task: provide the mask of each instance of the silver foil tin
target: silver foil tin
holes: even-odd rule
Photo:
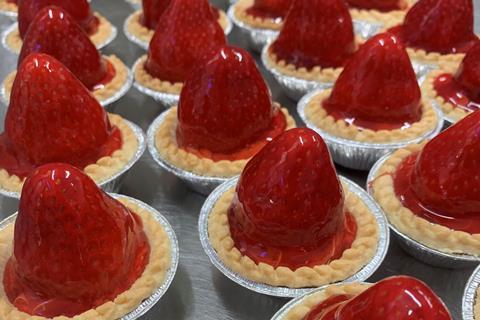
[[[15,50],[8,45],[7,42],[7,38],[10,33],[18,29],[18,24],[19,23],[15,22],[4,30],[1,35],[1,42],[4,48],[8,50],[10,52],[16,55],[17,55],[21,52]],[[111,25],[111,32],[108,38],[107,38],[101,43],[97,45],[96,44],[97,49],[101,49],[103,48],[112,42],[116,37],[118,32],[116,27],[112,24],[109,24]]]
[[[166,232],[170,243],[170,248],[171,262],[166,273],[164,282],[147,298],[135,309],[121,318],[121,320],[132,320],[137,319],[144,314],[156,304],[165,293],[173,280],[178,266],[179,256],[179,248],[177,239],[174,230],[165,217],[155,209],[136,199],[127,196],[116,194],[109,194],[116,199],[125,199],[134,203],[143,209],[151,213],[154,217],[162,226]],[[14,214],[0,222],[0,231],[16,221],[17,213]]]
[[[238,19],[235,15],[235,4],[233,4],[228,10],[227,14],[230,19],[240,31],[244,37],[247,41],[250,48],[256,52],[261,52],[263,47],[269,42],[278,36],[279,31],[270,29],[255,28],[249,25]]]
[[[444,120],[444,129],[449,127],[459,121],[450,117],[441,110],[441,108],[435,99],[430,99],[430,101],[432,104],[438,111],[442,116]]]
[[[165,160],[159,152],[155,144],[155,134],[160,126],[163,122],[167,114],[171,110],[167,110],[158,116],[150,126],[147,133],[148,149],[153,158],[158,165],[167,171],[173,174],[179,178],[192,189],[197,192],[204,195],[208,195],[210,192],[221,184],[228,180],[228,178],[216,177],[202,176],[177,167]]]
[[[315,288],[299,288],[277,287],[249,280],[229,269],[218,256],[209,239],[208,228],[208,219],[215,204],[224,193],[236,185],[239,177],[235,177],[222,184],[211,193],[202,207],[199,218],[199,235],[203,248],[213,264],[218,269],[229,279],[250,290],[267,295],[281,297],[298,297],[309,292]],[[343,177],[340,177],[342,182],[347,184],[350,191],[356,194],[364,202],[374,215],[379,227],[379,239],[377,251],[371,261],[355,274],[341,282],[343,283],[364,281],[372,275],[382,263],[388,250],[389,242],[389,234],[388,223],[383,213],[366,191],[354,183]]]
[[[384,28],[383,24],[370,22],[361,20],[353,20],[353,25],[355,34],[359,35],[360,37],[364,39],[368,39],[379,32]]]
[[[141,0],[124,0],[135,10],[137,10],[141,8]]]
[[[282,73],[269,63],[268,52],[273,40],[264,46],[261,56],[262,62],[265,67],[273,76],[282,88],[287,95],[293,100],[297,101],[306,94],[316,89],[322,89],[331,87],[334,83],[325,83],[309,80],[307,80],[291,76],[286,75]]]
[[[290,301],[281,308],[271,319],[272,320],[283,320],[291,310],[301,303],[306,299],[316,294],[325,290],[329,287],[333,287],[341,285],[342,284],[330,284],[332,285],[327,285],[314,290],[304,295],[298,297]],[[365,282],[360,282],[358,283],[365,284],[370,284]]]
[[[361,142],[340,138],[330,134],[317,127],[306,117],[305,110],[306,107],[313,97],[321,93],[321,89],[308,94],[299,101],[297,109],[299,115],[302,120],[307,126],[320,134],[327,144],[335,162],[345,167],[360,170],[369,170],[380,157],[393,151],[404,147],[410,144],[418,143],[424,140],[432,138],[440,132],[443,126],[443,119],[440,113],[435,108],[439,121],[436,128],[432,131],[418,138],[406,141],[395,143],[373,143]]]
[[[412,256],[418,260],[430,265],[438,267],[457,269],[458,268],[466,268],[475,266],[480,263],[480,257],[471,256],[471,255],[447,253],[426,246],[398,230],[394,225],[389,224],[391,230],[402,248]],[[369,173],[367,180],[367,189],[370,195],[373,197],[373,191],[371,187],[371,184],[374,180],[380,168],[390,156],[390,153],[384,156],[374,165]]]
[[[179,100],[179,94],[175,94],[157,91],[144,86],[135,80],[134,87],[141,92],[153,98],[155,101],[159,102],[162,106],[167,108],[178,104]],[[141,62],[142,57],[140,57],[134,64],[132,69],[134,73],[136,69]]]
[[[133,18],[136,13],[137,12],[135,12],[130,15],[127,18],[124,23],[123,27],[123,31],[126,37],[132,42],[139,46],[144,50],[148,50],[149,44],[149,42],[145,41],[144,40],[139,38],[135,35],[129,32],[128,28],[128,24],[131,19]],[[227,25],[225,29],[224,30],[225,35],[228,36],[232,30],[233,29],[233,25],[230,19],[229,20],[227,16]]]
[[[127,120],[123,120],[126,122],[137,138],[138,144],[137,150],[131,160],[119,171],[114,175],[102,181],[96,181],[99,186],[106,192],[118,192],[121,186],[123,179],[128,171],[140,158],[143,154],[146,148],[146,141],[145,136],[141,128],[135,124]],[[14,192],[1,188],[0,189],[0,196],[19,199],[20,197],[20,192]]]
[[[108,106],[114,103],[124,96],[130,89],[132,85],[133,81],[133,74],[131,70],[127,68],[127,79],[119,90],[113,95],[103,100],[98,100],[101,106],[108,108]],[[0,100],[7,108],[9,104],[9,98],[10,92],[8,95],[3,81],[0,86]]]
[[[462,316],[463,320],[475,320],[474,313],[474,308],[477,297],[477,291],[480,285],[480,266],[478,266],[473,272],[466,285],[463,296],[462,301]]]
[[[10,11],[4,10],[0,10],[0,16],[4,16],[9,18],[13,20],[16,20],[18,16],[18,12],[16,11]]]

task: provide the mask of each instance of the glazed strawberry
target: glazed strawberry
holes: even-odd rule
[[[107,62],[101,56],[93,43],[80,27],[66,11],[58,7],[50,6],[42,9],[31,23],[31,27],[25,37],[19,59],[18,66],[29,55],[34,52],[47,54],[53,56],[65,65],[85,86],[91,90],[104,79],[107,77]]]
[[[428,52],[436,52],[444,54],[462,52],[466,52],[472,45],[478,41],[473,28],[473,5],[472,0],[419,0],[408,12],[402,25],[398,27],[393,28],[392,31],[399,35],[404,43],[410,47],[426,50]]]
[[[183,82],[194,66],[200,63],[210,56],[214,50],[225,44],[225,37],[222,29],[213,15],[211,7],[207,0],[172,0],[172,2],[160,19],[155,33],[150,43],[145,69],[153,76],[165,81],[176,82]]]
[[[355,8],[369,10],[377,10],[383,12],[387,12],[395,10],[400,10],[406,7],[403,0],[347,0],[348,5]]]
[[[252,6],[246,10],[251,15],[264,18],[268,18],[275,19],[279,18],[283,19],[287,14],[294,0],[255,0]]]
[[[15,224],[14,239],[14,252],[7,264],[3,277],[3,284],[9,300],[20,310],[29,314],[51,318],[62,315],[72,317],[115,298],[119,294],[130,288],[142,273],[149,259],[149,247],[148,240],[144,232],[141,219],[122,204],[99,189],[91,178],[73,166],[58,163],[45,165],[36,169],[26,180],[22,192],[18,214]]]
[[[268,144],[255,156],[249,161],[242,173],[237,186],[236,194],[229,210],[228,216],[231,234],[237,248],[256,262],[265,262],[275,267],[285,266],[294,270],[303,266],[313,266],[326,263],[341,256],[344,250],[350,247],[356,235],[356,224],[349,213],[344,212],[344,194],[327,148],[321,137],[311,129],[301,128],[288,130]]]
[[[347,7],[343,0],[298,0],[293,3],[288,16],[285,20],[283,28],[279,36],[272,46],[272,50],[277,56],[279,60],[284,60],[298,67],[304,67],[308,69],[318,66],[326,68],[331,67],[340,67],[351,56],[355,49],[354,33],[353,31],[352,20]]]
[[[98,18],[94,16],[87,0],[21,0],[18,5],[18,25],[21,38],[23,39],[27,32],[30,24],[41,9],[51,5],[59,6],[69,13],[82,28],[90,35],[96,32],[99,24]]]
[[[0,137],[0,168],[6,169],[9,173],[24,177],[36,167],[49,162],[66,162],[83,169],[87,164],[95,163],[99,158],[109,155],[121,147],[122,143],[121,133],[117,127],[112,127],[104,110],[89,92],[66,67],[52,57],[44,54],[30,54],[22,63],[19,68],[13,85],[10,102],[5,121],[5,131]]]
[[[362,319],[375,320],[401,320],[405,319],[414,320],[450,320],[452,319],[448,310],[438,296],[424,283],[414,278],[405,276],[394,276],[381,281],[354,297],[342,296],[342,298],[346,300],[338,302],[338,298],[335,296],[323,302],[323,304],[313,310],[303,318],[306,320],[358,320]]]
[[[347,63],[343,71],[337,80],[330,96],[322,105],[334,118],[343,119],[353,119],[353,123],[359,126],[377,130],[382,129],[389,129],[402,127],[406,123],[412,123],[418,121],[421,116],[421,94],[416,77],[406,50],[397,37],[389,33],[382,33],[368,40]]]
[[[141,19],[142,24],[148,28],[155,30],[161,15],[162,15],[168,6],[171,2],[171,0],[142,0],[143,13]]]
[[[214,153],[232,153],[245,148],[251,143],[259,141],[263,142],[255,151],[262,147],[265,143],[285,130],[286,124],[284,114],[273,107],[267,86],[252,57],[243,49],[225,46],[219,49],[216,53],[206,64],[195,69],[186,82],[181,93],[178,111],[177,142],[181,148],[206,149]]]
[[[476,101],[480,101],[480,42],[472,47],[467,53],[460,66],[455,77],[456,80],[460,85],[466,92],[468,97],[472,100]]]

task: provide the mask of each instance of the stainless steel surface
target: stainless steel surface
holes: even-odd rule
[[[227,278],[212,265],[202,248],[197,231],[198,216],[205,197],[191,191],[178,178],[162,169],[154,162],[149,153],[145,153],[126,178],[120,192],[141,200],[159,210],[171,223],[179,240],[180,252],[180,260],[177,273],[171,286],[165,295],[142,319],[146,320],[169,319],[270,319],[288,300],[254,293],[238,285]],[[464,287],[473,269],[455,270],[436,268],[425,265],[404,252],[394,240],[391,244],[386,259],[380,268],[368,281],[373,282],[393,274],[405,274],[415,276],[429,284],[443,299],[457,320],[461,320],[461,305]],[[115,104],[116,112],[142,127],[145,131],[163,109],[154,100],[133,88]],[[111,21],[117,28],[121,28],[126,17],[133,11],[128,3],[118,0],[93,0],[92,6]],[[115,54],[130,67],[144,53],[142,49],[127,40],[121,31],[115,40],[103,50],[104,54]],[[263,73],[270,85],[274,99],[289,109],[292,114],[296,115],[296,104],[283,94],[273,78],[262,68]],[[16,56],[0,47],[0,80],[16,67]],[[0,218],[4,218],[16,211],[17,201],[0,200]],[[360,185],[364,185],[367,173],[338,168],[340,172]],[[231,43],[246,48],[246,41],[240,38],[238,31],[234,30],[229,37]],[[3,30],[12,23],[8,18],[0,17],[0,29]],[[227,8],[227,1],[217,0],[212,2],[223,9]],[[0,108],[0,128],[3,132],[4,108]],[[475,0],[476,6],[480,5],[480,0]],[[255,55],[258,62],[260,56]]]

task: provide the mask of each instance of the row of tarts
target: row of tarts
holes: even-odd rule
[[[294,0],[277,40],[267,43],[264,53],[288,86],[306,80],[316,83],[316,90],[300,100],[298,112],[309,128],[295,129],[295,122],[286,109],[271,101],[269,90],[248,51],[227,45],[220,22],[226,17],[202,0],[172,0],[160,17],[146,56],[133,67],[137,87],[156,91],[152,95],[165,102],[161,94],[178,99],[178,107],[169,108],[152,123],[146,141],[140,128],[116,115],[106,113],[93,93],[108,87],[122,69],[100,55],[87,34],[99,31],[101,23],[87,6],[81,19],[69,13],[66,1],[59,7],[45,5],[27,24],[17,70],[4,90],[9,103],[4,132],[0,137],[0,185],[5,196],[21,196],[19,214],[4,221],[0,234],[2,249],[3,290],[0,296],[0,315],[5,319],[50,318],[57,316],[98,319],[137,318],[159,299],[172,280],[178,259],[178,246],[169,223],[154,209],[131,198],[105,194],[96,184],[109,191],[144,152],[145,144],[160,165],[190,183],[196,190],[208,192],[223,182],[206,200],[199,219],[200,240],[213,263],[228,277],[257,292],[280,296],[308,295],[286,306],[277,317],[284,319],[383,318],[390,313],[401,319],[451,319],[448,311],[437,296],[419,280],[401,276],[387,279],[374,285],[343,282],[364,281],[377,269],[387,252],[389,227],[402,237],[417,258],[452,267],[478,263],[476,214],[479,210],[480,179],[474,165],[480,160],[478,94],[480,44],[473,33],[472,1],[421,0],[409,10],[402,25],[365,41],[355,39],[348,7],[341,0]],[[370,168],[377,159],[390,150],[397,151],[381,158],[371,169],[368,186],[372,198],[357,185],[337,175],[329,152],[337,163],[360,169]],[[428,77],[421,91],[409,55],[421,65],[453,66]],[[428,27],[442,33],[441,42],[424,35],[425,44],[410,41],[407,30],[412,29],[421,34]],[[440,134],[445,110],[459,112],[458,122]],[[472,319],[477,287],[472,286],[466,311]],[[31,12],[49,1],[21,0]],[[342,282],[309,294],[311,288],[337,282]],[[327,73],[335,84],[328,88]],[[456,19],[434,20],[447,15]],[[434,21],[418,22],[424,16]]]

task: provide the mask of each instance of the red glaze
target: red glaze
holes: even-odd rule
[[[352,7],[360,9],[371,10],[376,10],[382,12],[388,12],[396,10],[402,10],[407,8],[406,4],[401,0],[346,0],[347,4]]]
[[[408,126],[421,118],[421,92],[412,65],[403,45],[395,36],[389,33],[382,33],[368,40],[355,54],[348,62],[336,82],[329,98],[323,102],[323,106],[335,119],[343,119],[349,124],[354,124],[359,127],[375,130],[385,129],[389,130]]]
[[[452,319],[448,310],[438,296],[424,283],[414,278],[405,276],[395,276],[382,280],[353,298],[346,300],[347,296],[334,296],[328,299],[304,317],[304,320],[405,320],[450,320]],[[324,305],[323,311],[318,309]]]
[[[72,317],[115,298],[119,294],[130,288],[143,272],[149,260],[150,247],[140,218],[118,201],[112,198],[98,188],[93,180],[75,167],[65,164],[54,163],[42,166],[36,169],[26,180],[22,192],[18,214],[15,222],[14,241],[14,252],[7,264],[3,277],[3,284],[9,300],[20,310],[29,314],[51,318],[62,315]]]
[[[71,16],[63,9],[59,7],[50,6],[41,9],[31,24],[31,27],[25,36],[18,63],[19,66],[25,58],[32,53],[44,53],[53,56],[66,66],[87,88],[92,89],[107,77],[107,64],[89,38]]]
[[[255,0],[252,6],[247,9],[247,13],[254,16],[263,18],[276,19],[284,19],[286,16],[294,0]]]
[[[463,87],[458,82],[452,74],[443,74],[434,79],[434,88],[438,96],[440,96],[454,106],[468,111],[474,111],[480,108],[480,100],[472,101],[469,97],[469,95]]]
[[[89,35],[93,34],[97,31],[99,23],[98,18],[94,16],[87,0],[20,0],[18,4],[18,21],[20,36],[23,39],[27,32],[30,24],[34,19],[38,12],[43,8],[52,5],[61,7],[71,15],[74,19],[83,29]]]
[[[276,54],[279,59],[284,60],[298,67],[304,67],[308,69],[318,66],[325,68],[332,67],[341,67],[352,54],[355,50],[355,44],[352,20],[347,6],[343,0],[296,0],[291,7],[287,18],[285,19],[284,26],[278,38],[272,45],[271,50]]]
[[[165,81],[176,82],[184,82],[194,67],[210,57],[215,50],[226,43],[224,33],[213,14],[211,7],[207,0],[172,0],[171,4],[160,18],[156,31],[150,43],[147,60],[145,66],[146,71],[155,77]]]
[[[480,233],[480,176],[477,169],[477,163],[480,156],[480,148],[478,142],[480,138],[480,111],[476,111],[443,132],[426,144],[418,156],[406,159],[398,169],[394,176],[395,192],[404,205],[409,208],[416,214],[432,222],[440,224],[456,230],[466,231],[473,234]]]
[[[285,130],[286,126],[286,121],[283,113],[272,105],[271,98],[267,86],[254,61],[248,52],[239,48],[225,46],[219,49],[208,62],[196,68],[186,81],[180,96],[178,111],[177,141],[179,146],[190,151],[197,150],[215,160],[229,159],[239,157],[243,159],[251,157],[268,142]]]
[[[142,0],[143,12],[141,18],[141,23],[146,27],[150,29],[155,30],[158,23],[159,19],[166,9],[171,2],[171,0]]]
[[[257,263],[264,262],[276,267],[284,266],[294,270],[304,266],[313,266],[326,263],[340,257],[344,251],[350,247],[356,235],[357,226],[353,217],[344,211],[344,194],[327,148],[321,137],[309,128],[289,129],[264,147],[261,151],[248,162],[240,177],[235,195],[228,213],[230,232],[238,249]]]
[[[428,52],[437,52],[443,54],[465,52],[478,41],[473,28],[473,5],[472,0],[419,0],[408,12],[402,25],[393,28],[389,30],[399,36],[406,45],[410,47],[426,50]]]
[[[0,167],[17,176],[24,177],[40,165],[52,162],[66,162],[81,168],[96,162],[99,158],[110,155],[122,146],[121,132],[110,124],[107,114],[95,99],[67,68],[54,58],[43,54],[31,54],[21,64],[14,82],[9,105],[5,121],[5,132],[0,135]]]
[[[7,2],[17,4],[17,0],[7,0]]]
[[[456,81],[460,84],[467,94],[470,99],[479,102],[480,100],[480,42],[477,42],[467,53],[462,62],[455,76]]]

